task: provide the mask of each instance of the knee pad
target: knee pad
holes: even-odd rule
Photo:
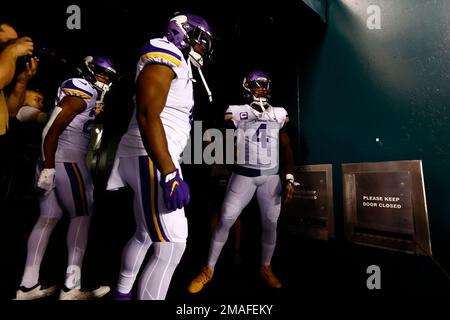
[[[73,217],[70,219],[70,223],[75,223],[82,224],[88,229],[90,225],[91,220],[91,216],[83,215],[85,216],[79,216]]]
[[[38,222],[37,220],[36,226],[40,228],[54,228],[60,219],[58,218],[39,217]]]
[[[272,231],[276,231],[277,227],[277,219],[273,219],[273,217],[269,218],[271,219],[267,218],[262,220],[262,224],[263,230]]]
[[[184,253],[186,247],[186,243],[178,242],[180,243],[168,242],[166,243],[154,243],[155,249],[155,253],[158,257],[158,259],[176,266],[180,261]]]
[[[274,211],[265,218],[264,221],[266,223],[272,224],[276,225],[279,217],[279,211]]]
[[[239,208],[237,205],[230,203],[228,203],[224,202],[222,206],[221,213],[221,220],[235,220],[237,217],[239,213]]]
[[[146,231],[136,231],[133,237],[138,243],[143,244],[147,244],[151,242],[151,241],[150,237]]]

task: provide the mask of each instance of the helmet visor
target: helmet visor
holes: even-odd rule
[[[191,43],[192,48],[203,57],[204,60],[208,60],[210,57],[212,53],[212,49],[213,45],[212,40],[212,36],[207,32],[199,28],[195,28],[189,35],[189,36]]]
[[[252,90],[261,89],[270,90],[270,80],[264,79],[256,79],[258,80],[251,81],[249,85],[250,89]]]
[[[114,81],[115,77],[115,72],[112,71],[102,67],[93,65],[92,68],[92,69],[97,80],[108,85]]]
[[[258,80],[251,81],[249,84],[249,88],[253,96],[258,97],[256,98],[264,97],[268,97],[268,96],[270,92],[270,80],[266,79],[256,79]]]

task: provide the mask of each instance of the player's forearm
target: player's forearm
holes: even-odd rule
[[[17,81],[15,84],[13,89],[11,93],[7,96],[6,101],[10,117],[14,117],[17,113],[20,108],[23,104],[25,99],[25,94],[27,85],[27,81],[23,80],[21,81]]]
[[[283,169],[286,174],[289,173],[291,173],[291,175],[294,171],[294,161],[292,149],[289,147],[287,148],[282,148],[282,159]]]
[[[44,142],[43,149],[45,161],[44,162],[44,168],[54,168],[55,166],[55,156],[58,144],[59,136],[59,134],[52,126],[45,137]]]
[[[292,174],[294,171],[294,159],[289,137],[287,134],[283,133],[280,137],[280,143],[281,145],[280,150],[281,148],[280,153],[282,168],[285,174],[289,174],[288,173]]]
[[[169,152],[166,136],[159,114],[145,113],[140,113],[138,116],[138,121],[142,139],[147,152],[151,158],[155,161],[159,171],[164,175],[176,169]]]

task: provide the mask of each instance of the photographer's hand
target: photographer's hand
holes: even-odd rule
[[[17,58],[22,56],[31,55],[32,55],[34,47],[33,44],[32,39],[28,37],[22,37],[15,40],[8,42],[5,50],[11,50],[12,54]]]
[[[22,56],[31,55],[33,51],[33,43],[30,37],[23,37],[18,39],[17,39],[6,42],[6,44],[1,47],[0,52],[0,90],[3,90],[12,80],[14,76],[16,69],[16,63],[18,58]]]
[[[26,63],[26,67],[25,70],[18,75],[17,81],[20,82],[28,83],[29,80],[36,74],[39,60],[35,57],[32,57],[29,62]]]
[[[37,70],[38,62],[37,58],[31,58],[29,63],[28,61],[24,70],[19,74],[12,90],[6,98],[7,105],[10,117],[15,117],[18,111],[23,104],[25,99],[25,95],[27,87],[29,81],[35,74]]]

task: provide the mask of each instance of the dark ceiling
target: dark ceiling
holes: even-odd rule
[[[133,74],[140,49],[149,38],[162,36],[169,18],[177,11],[195,13],[203,16],[210,24],[215,34],[215,53],[212,61],[205,69],[205,74],[218,101],[233,100],[240,98],[242,77],[252,69],[264,69],[274,76],[274,90],[281,84],[283,75],[287,72],[296,72],[298,66],[304,62],[319,38],[324,28],[319,17],[314,13],[301,1],[273,1],[269,3],[258,1],[236,1],[172,1],[162,4],[156,1],[69,1],[58,1],[22,2],[18,1],[2,4],[2,15],[14,25],[21,35],[28,35],[32,37],[37,47],[50,49],[56,55],[41,57],[41,67],[33,85],[39,87],[50,96],[54,95],[58,84],[72,72],[83,56],[94,53],[104,53],[110,55],[116,63],[120,74]],[[81,10],[81,30],[67,30],[66,21],[69,16],[66,12],[68,5],[77,4]]]

